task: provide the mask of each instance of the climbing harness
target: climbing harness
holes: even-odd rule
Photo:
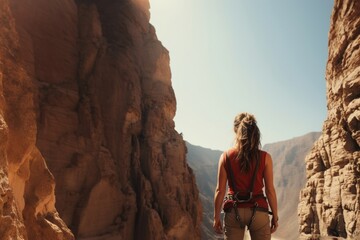
[[[256,211],[266,212],[271,215],[273,214],[266,208],[260,207],[256,201],[256,199],[267,198],[262,194],[253,195],[253,191],[256,177],[258,170],[260,162],[259,158],[256,159],[256,166],[251,180],[250,191],[245,195],[241,195],[240,191],[237,191],[233,174],[229,160],[227,151],[225,157],[225,165],[228,170],[229,176],[229,184],[232,188],[235,194],[229,194],[225,197],[224,202],[224,211],[226,212],[231,210],[233,207],[235,212],[236,219],[240,224],[240,216],[238,210],[238,205],[242,203],[253,203],[254,205],[252,208],[252,215],[249,224],[246,226],[250,227],[255,217]],[[246,227],[241,225],[240,225],[242,227]]]

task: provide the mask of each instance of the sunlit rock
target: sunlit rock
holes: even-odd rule
[[[175,131],[173,119],[176,111],[176,99],[172,88],[169,53],[157,39],[154,28],[149,24],[149,2],[145,0],[123,1],[85,1],[5,0],[0,2],[0,132],[0,235],[7,239],[55,240],[86,239],[200,239],[201,208],[194,176],[186,161],[186,147],[181,135]]]
[[[301,191],[299,208],[300,230],[304,239],[310,239],[311,237],[330,236],[354,239],[360,239],[360,118],[360,57],[360,16],[360,1],[335,0],[329,35],[329,52],[326,73],[327,86],[328,116],[323,126],[323,133],[306,159],[307,173],[307,183],[305,188]]]

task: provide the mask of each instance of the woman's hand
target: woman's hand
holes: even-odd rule
[[[277,230],[278,226],[278,217],[272,217],[271,224],[271,233],[273,233]]]
[[[218,234],[222,234],[223,233],[222,224],[220,218],[215,218],[214,220],[213,227],[214,231]]]

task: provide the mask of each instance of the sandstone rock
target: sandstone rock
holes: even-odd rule
[[[360,239],[360,233],[360,130],[359,125],[360,117],[360,102],[359,98],[360,86],[360,60],[359,56],[360,34],[360,2],[347,0],[341,1],[335,0],[329,35],[329,53],[326,72],[327,86],[328,116],[323,127],[323,134],[314,146],[311,153],[306,157],[307,173],[307,183],[305,188],[301,191],[298,211],[301,225],[300,230],[304,239],[309,239],[313,236],[331,236],[349,239]]]
[[[13,239],[74,239],[73,235],[60,218],[55,208],[55,197],[54,192],[55,184],[54,179],[47,167],[44,159],[36,146],[37,125],[36,120],[37,109],[34,103],[36,92],[33,76],[21,52],[21,40],[15,27],[16,25],[7,0],[0,1],[0,119],[0,216],[0,235],[2,240]]]
[[[0,106],[5,112],[3,134],[9,138],[2,146],[9,145],[3,173],[10,179],[4,181],[3,190],[9,194],[6,198],[12,208],[19,210],[10,222],[19,222],[15,235],[31,239],[68,239],[73,237],[63,222],[69,226],[77,239],[200,239],[201,209],[193,173],[186,163],[186,148],[183,139],[174,129],[173,119],[176,111],[175,95],[172,88],[169,53],[157,39],[154,28],[149,24],[149,2],[145,0],[98,1],[44,0],[10,1],[1,1],[2,8],[6,8],[8,26],[1,24],[1,36],[6,40],[0,56],[7,61],[1,69],[7,80],[3,81],[5,102]],[[10,167],[7,175],[6,161]],[[7,43],[10,50],[6,52]]]

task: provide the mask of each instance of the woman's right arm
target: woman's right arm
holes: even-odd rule
[[[271,233],[275,232],[278,226],[278,217],[277,198],[275,188],[273,182],[273,163],[270,154],[266,154],[265,165],[264,179],[265,181],[265,190],[271,210],[273,214],[273,217],[271,223]]]

